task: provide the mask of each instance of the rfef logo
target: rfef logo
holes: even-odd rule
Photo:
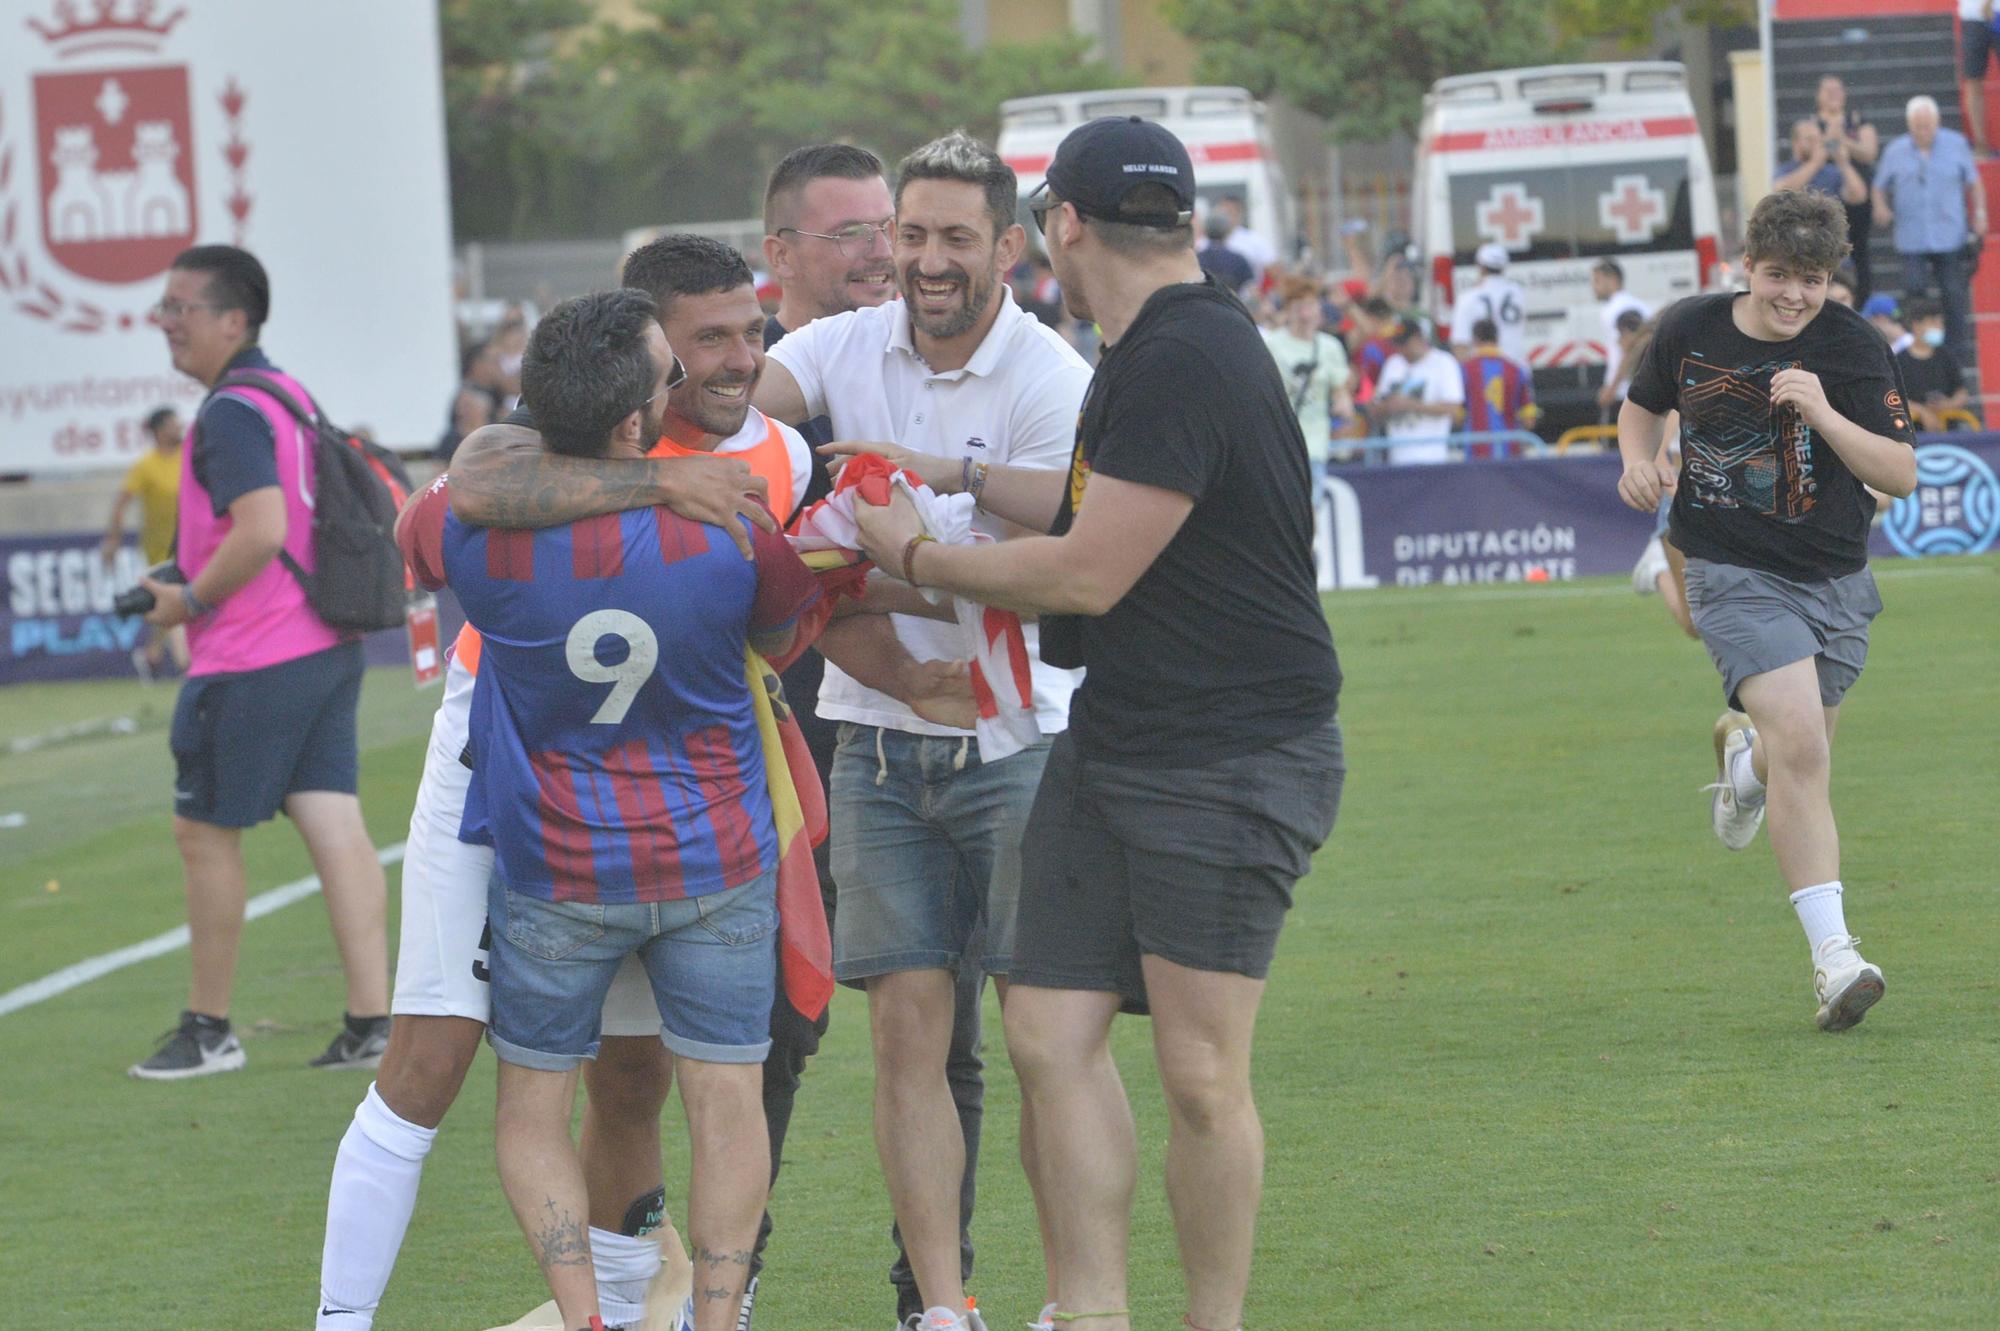
[[[1983,553],[2000,538],[2000,483],[1991,467],[1975,453],[1953,445],[1927,444],[1917,448],[1917,485],[1911,494],[1897,501],[1887,514],[1882,528],[1891,545],[1905,557]]]
[[[55,0],[51,20],[28,19],[23,26],[42,40],[27,89],[0,88],[0,302],[72,334],[147,328],[156,280],[177,254],[197,242],[204,219],[203,186],[232,222],[232,238],[242,243],[253,200],[244,185],[249,148],[242,135],[245,94],[231,79],[216,97],[221,135],[212,117],[203,154],[190,65],[161,60],[189,9],[183,4],[163,13],[157,0]]]

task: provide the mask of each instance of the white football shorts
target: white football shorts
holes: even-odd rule
[[[457,838],[471,774],[460,758],[466,746],[474,676],[454,657],[447,665],[444,695],[434,723],[402,863],[400,937],[391,1010],[393,1014],[455,1016],[486,1023],[489,1019],[487,896],[495,855],[490,847],[464,843]],[[662,1026],[645,968],[636,953],[622,963],[608,992],[602,1015],[602,1034],[610,1036],[658,1036]]]

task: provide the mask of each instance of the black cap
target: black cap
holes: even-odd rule
[[[1184,225],[1191,219],[1196,195],[1192,164],[1186,148],[1174,134],[1158,124],[1133,116],[1097,118],[1073,130],[1060,142],[1041,188],[1074,205],[1081,214],[1099,219],[1164,229]],[[1121,215],[1119,207],[1132,187],[1146,183],[1166,185],[1180,202],[1175,214]]]

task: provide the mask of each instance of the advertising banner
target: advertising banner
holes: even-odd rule
[[[195,243],[234,243],[258,255],[271,277],[272,309],[262,342],[276,362],[299,377],[343,426],[367,425],[391,447],[427,443],[437,435],[457,370],[451,299],[448,199],[436,6],[419,0],[355,0],[341,4],[275,4],[246,0],[94,0],[0,0],[0,347],[0,474],[69,472],[122,466],[150,445],[138,423],[151,408],[172,404],[188,415],[203,388],[173,369],[153,310],[173,256]]]
[[[1615,492],[1622,463],[1613,455],[1469,462],[1424,467],[1336,466],[1325,485],[1329,539],[1320,552],[1321,585],[1342,588],[1558,580],[1630,572],[1653,529],[1654,517],[1625,507]],[[1874,558],[1979,553],[1992,548],[2000,534],[2000,433],[1926,435],[1918,448],[1918,487],[1879,515],[1869,543]]]
[[[49,536],[0,537],[0,577],[4,577],[4,597],[0,599],[0,686],[22,682],[134,676],[132,652],[146,641],[147,629],[142,619],[115,615],[111,605],[117,594],[134,585],[147,565],[136,546],[118,549],[108,566],[100,556],[101,534],[79,533]],[[365,652],[370,666],[409,660],[408,635],[402,627],[368,635]],[[461,621],[454,600],[443,617],[453,633]]]

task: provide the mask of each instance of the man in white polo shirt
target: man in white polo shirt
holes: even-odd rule
[[[1022,833],[1053,735],[1063,729],[1078,674],[1043,666],[1028,626],[1041,744],[986,764],[973,734],[925,722],[898,701],[860,685],[829,661],[818,709],[842,727],[831,787],[832,869],[839,888],[834,941],[836,976],[868,989],[876,1067],[875,1130],[890,1198],[926,1309],[918,1320],[923,1331],[981,1326],[966,1310],[959,1252],[959,1195],[964,1146],[944,1071],[953,1023],[953,975],[975,924],[985,919],[985,971],[1003,977],[1011,965]],[[914,151],[898,168],[892,253],[903,300],[815,320],[772,347],[755,403],[775,419],[795,422],[826,414],[837,440],[889,440],[973,471],[978,463],[1054,468],[1066,467],[1090,370],[1057,334],[1018,308],[1003,278],[1023,252],[1015,175],[989,148],[954,133]],[[897,615],[897,636],[919,660],[963,656],[955,625]],[[982,513],[974,525],[1000,539],[1020,530]]]

